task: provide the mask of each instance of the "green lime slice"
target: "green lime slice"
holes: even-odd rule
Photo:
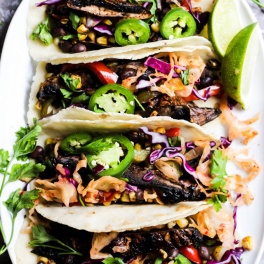
[[[211,41],[216,52],[221,59],[223,57],[226,51],[228,45],[233,37],[243,28],[240,19],[240,14],[237,2],[237,0],[217,0],[212,10],[208,24],[208,32],[209,40]]]
[[[259,39],[258,28],[257,23],[253,23],[242,29],[231,41],[227,48],[226,53],[222,61],[222,67],[221,71],[222,75],[222,82],[226,92],[228,96],[229,96],[236,101],[245,109],[249,107],[250,97],[249,95],[250,89],[251,78],[254,71],[254,66],[256,61],[259,45]]]

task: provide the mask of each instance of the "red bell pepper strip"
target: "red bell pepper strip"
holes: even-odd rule
[[[104,64],[105,63],[99,62],[93,62],[91,63],[87,63],[88,68],[90,68],[98,77],[100,81],[104,84],[113,84],[117,82],[118,77],[119,76]]]
[[[220,93],[221,89],[220,85],[212,85],[212,86],[204,88],[205,89],[198,90],[198,93],[203,97],[205,97],[208,90],[209,89],[210,89],[209,92],[209,97],[212,96],[216,95]],[[183,97],[183,98],[185,102],[189,102],[195,100],[199,100],[199,99],[195,94],[191,93],[189,96],[185,97]]]
[[[202,262],[200,257],[199,254],[198,250],[196,248],[195,249],[193,245],[188,245],[190,246],[184,246],[179,249],[179,252],[183,255],[188,259],[196,264],[201,264]]]
[[[168,135],[166,136],[170,138],[174,137],[179,136],[180,130],[180,128],[173,128],[166,130],[166,133],[164,134]]]

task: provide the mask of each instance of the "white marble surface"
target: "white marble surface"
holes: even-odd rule
[[[17,7],[21,1],[22,0],[0,0],[0,21],[2,21],[2,25],[0,27],[0,52],[1,54],[2,47],[7,29],[11,19],[14,14]],[[255,4],[250,0],[247,0],[255,15],[256,16],[262,31],[263,39],[264,37],[264,9],[262,9]],[[0,256],[0,263],[5,264],[11,264],[11,262],[7,254],[3,254],[5,255]],[[260,264],[264,264],[264,255],[263,257]],[[2,245],[2,239],[0,236],[0,245]],[[260,0],[262,1],[263,4],[264,0]],[[244,263],[247,264],[251,264],[249,263]]]

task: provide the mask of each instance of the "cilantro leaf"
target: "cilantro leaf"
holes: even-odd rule
[[[71,99],[71,97],[73,93],[73,92],[70,91],[66,89],[61,88],[60,91],[65,99]]]
[[[7,182],[12,182],[18,180],[24,181],[27,182],[31,179],[37,177],[39,173],[44,171],[45,170],[45,166],[41,164],[36,164],[33,162],[28,162],[30,163],[20,164],[14,164],[12,167],[11,172],[9,178]]]
[[[115,257],[116,258],[110,257],[108,257],[102,261],[104,264],[125,264],[121,258]]]
[[[227,200],[227,196],[225,195],[217,194],[219,195],[215,195],[214,197],[208,199],[207,201],[208,203],[213,205],[217,213],[222,207],[221,203],[225,203]]]
[[[188,79],[190,74],[190,70],[188,69],[184,70],[183,69],[180,73],[180,76],[184,85],[189,85],[189,80]]]
[[[82,103],[87,102],[88,102],[89,98],[89,96],[84,93],[83,93],[79,95],[73,98],[72,97],[71,104],[76,104],[82,102]]]
[[[41,225],[36,225],[32,227],[33,236],[33,240],[30,242],[29,243],[30,246],[35,247],[39,246],[57,249],[58,250],[62,252],[58,254],[60,255],[69,254],[81,255],[79,256],[83,255],[72,248],[65,244],[61,241],[48,233],[45,228]],[[55,246],[47,244],[45,244],[50,242],[54,242],[60,246]]]
[[[224,177],[227,176],[226,168],[227,160],[228,162],[228,158],[227,156],[223,157],[222,152],[221,150],[215,150],[211,158],[211,165],[210,170],[212,177],[213,175],[213,179],[211,182],[211,189],[219,189],[220,187],[222,188],[224,187],[226,182]]]
[[[85,147],[85,149],[87,152],[87,153],[95,155],[100,153],[100,152],[108,150],[114,146],[114,143],[108,141],[104,141],[106,140],[102,138],[103,139],[99,139],[92,142]]]
[[[62,40],[67,40],[71,39],[76,38],[76,35],[70,34],[66,35],[61,37]]]
[[[50,32],[49,23],[48,17],[46,20],[38,24],[38,25],[32,33],[31,36],[30,36],[32,40],[36,40],[34,39],[38,38],[42,41],[44,45],[48,46],[49,45],[53,42],[53,38]]]
[[[11,193],[7,201],[3,202],[3,203],[11,214],[12,216],[12,223],[11,234],[8,242],[0,250],[0,255],[4,253],[7,249],[11,242],[14,234],[15,220],[17,216],[17,215],[21,210],[25,208],[28,209],[32,208],[34,206],[34,202],[39,196],[39,190],[34,189],[34,190],[26,192],[21,192],[21,189],[17,189],[17,190]]]
[[[80,92],[82,91],[77,89],[78,86],[81,82],[80,78],[73,78],[67,73],[65,73],[60,75],[69,89],[74,92]]]
[[[71,12],[70,11],[69,19],[71,20],[72,26],[75,30],[76,30],[79,24],[80,20],[79,15],[78,17],[75,13]]]
[[[5,149],[0,149],[0,172],[3,173],[8,165],[9,161],[9,152],[4,150]]]
[[[41,131],[41,126],[37,124],[37,120],[34,120],[34,126],[30,128],[30,127],[23,128],[23,127],[17,132],[16,133],[17,139],[13,148],[14,152],[13,156],[15,157],[13,158],[24,160],[28,158],[27,155],[33,151],[35,149],[37,141],[39,134]]]

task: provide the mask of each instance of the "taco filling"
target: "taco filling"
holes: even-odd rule
[[[36,4],[37,8],[43,5],[47,5],[46,10],[46,18],[34,30],[30,36],[34,40],[37,38],[46,45],[50,45],[54,41],[64,53],[75,53],[101,49],[101,48],[124,46],[157,41],[163,39],[168,40],[186,37],[200,33],[207,22],[209,17],[209,12],[203,12],[201,7],[192,7],[191,1],[166,1],[162,0],[142,1],[106,1],[63,0],[59,1],[44,1]]]
[[[143,59],[137,60],[106,60],[97,62],[77,64],[62,64],[58,65],[46,64],[46,79],[41,84],[36,96],[38,100],[36,106],[40,113],[41,118],[56,114],[60,109],[71,107],[77,107],[82,108],[99,113],[111,113],[132,114],[139,115],[143,117],[158,116],[169,116],[175,119],[182,119],[196,124],[203,125],[213,120],[219,116],[221,112],[219,108],[200,107],[193,101],[198,100],[205,102],[210,96],[214,96],[220,94],[221,90],[220,80],[219,76],[220,64],[216,59],[210,59],[204,62],[199,56],[178,52],[171,52],[169,53],[163,53]]]

